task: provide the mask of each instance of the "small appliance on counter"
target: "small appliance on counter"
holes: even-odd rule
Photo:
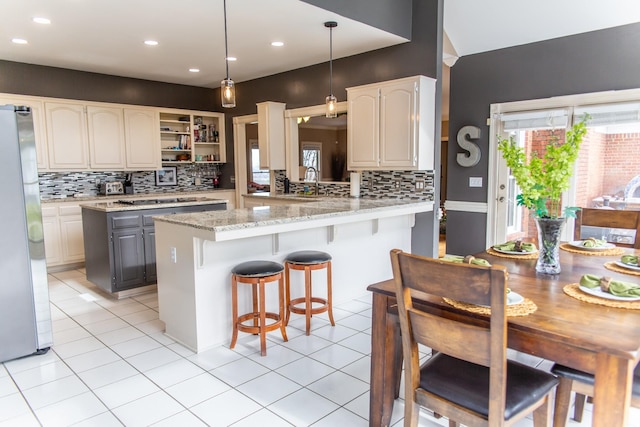
[[[126,177],[124,184],[124,190],[125,194],[134,194],[134,191],[132,179],[132,174],[127,174]]]
[[[114,181],[112,182],[104,182],[100,184],[99,191],[99,195],[111,195],[124,194],[124,190],[123,183]]]

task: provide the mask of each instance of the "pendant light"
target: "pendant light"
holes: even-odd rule
[[[225,79],[221,81],[221,95],[222,107],[227,108],[232,108],[236,106],[235,95],[235,89],[234,82],[229,77],[228,52],[227,27],[226,0],[223,0],[224,14],[224,25],[225,47],[225,55],[226,77]]]
[[[326,98],[326,118],[333,118],[337,117],[337,98],[333,95],[332,84],[332,34],[333,28],[337,27],[337,22],[333,21],[328,21],[324,23],[324,26],[330,30],[330,62],[329,60],[330,68],[330,94]]]

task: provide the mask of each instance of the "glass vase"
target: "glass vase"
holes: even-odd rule
[[[546,274],[557,274],[561,271],[559,255],[559,250],[561,234],[566,220],[565,218],[535,218],[538,233],[539,251],[539,256],[536,265],[536,272]]]

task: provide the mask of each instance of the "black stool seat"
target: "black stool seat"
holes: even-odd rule
[[[285,259],[286,262],[297,264],[312,264],[323,263],[331,260],[332,259],[331,255],[322,251],[306,250],[290,253]]]
[[[245,277],[253,277],[270,276],[281,272],[284,270],[284,266],[280,263],[269,261],[260,260],[258,261],[249,261],[237,265],[232,269],[232,273],[238,276]]]

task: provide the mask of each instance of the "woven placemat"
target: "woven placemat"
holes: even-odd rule
[[[562,243],[560,246],[561,249],[569,252],[576,253],[584,255],[593,256],[614,256],[621,255],[625,253],[624,249],[618,247],[599,251],[587,250],[582,250],[573,246],[572,246],[567,243]]]
[[[618,265],[613,262],[605,262],[604,267],[612,271],[618,272],[619,273],[637,276],[640,276],[640,271],[636,271],[625,268]]]
[[[506,315],[513,317],[529,315],[537,310],[537,305],[531,300],[524,297],[524,301],[518,304],[508,305],[506,309]],[[448,304],[456,308],[473,313],[485,315],[490,315],[491,312],[490,307],[486,307],[460,302],[449,298],[443,297],[443,300]]]
[[[629,301],[609,300],[590,295],[583,292],[579,289],[579,283],[576,283],[563,286],[563,291],[570,296],[581,301],[615,308],[620,308],[640,310],[640,301]]]
[[[499,252],[490,247],[486,251],[488,254],[499,257],[517,259],[524,259],[528,260],[533,259],[537,259],[538,257],[538,253],[537,251],[532,253],[519,255],[513,254],[507,254]]]

